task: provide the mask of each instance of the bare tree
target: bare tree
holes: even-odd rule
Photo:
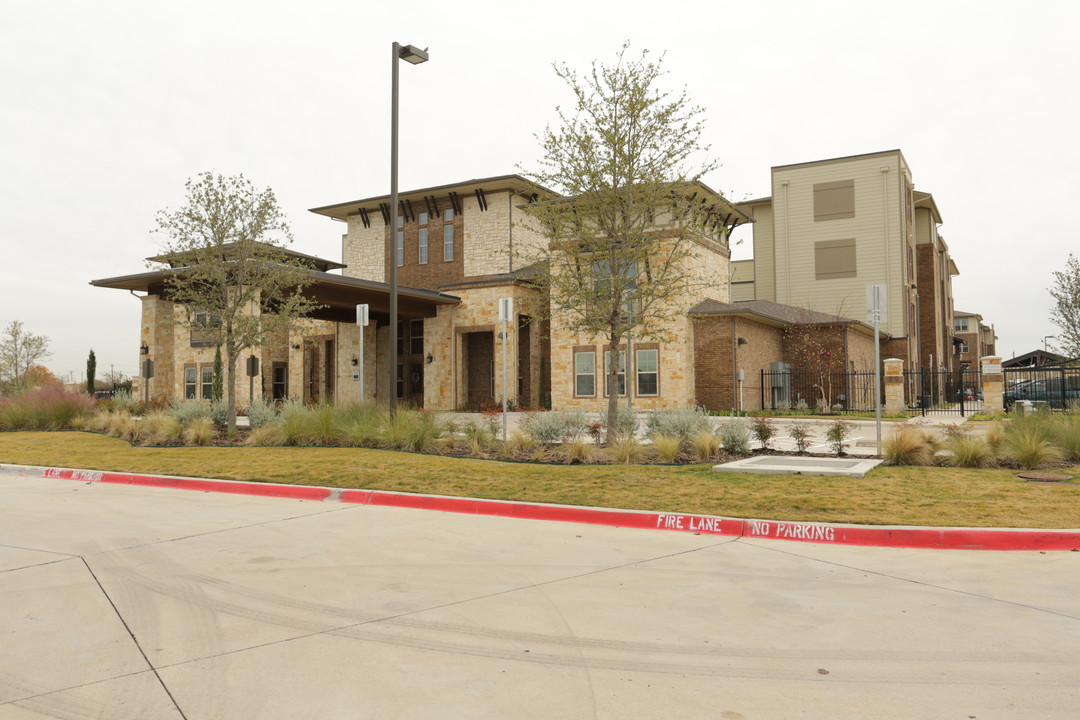
[[[202,333],[213,344],[223,347],[228,379],[226,393],[229,432],[235,428],[236,409],[235,386],[237,362],[243,350],[260,345],[268,338],[319,306],[303,295],[303,289],[313,281],[310,270],[284,248],[292,239],[289,226],[270,188],[259,191],[242,175],[227,177],[207,172],[186,182],[186,203],[178,209],[158,212],[156,232],[166,237],[164,252],[154,260],[169,266],[165,284],[167,297],[187,309],[184,323]]]
[[[658,88],[663,58],[651,62],[647,52],[632,60],[625,44],[612,66],[596,62],[584,77],[563,65],[555,71],[571,90],[575,101],[569,110],[558,109],[559,127],[549,127],[539,136],[544,152],[537,172],[522,171],[537,183],[564,192],[566,199],[528,203],[524,212],[550,240],[535,259],[536,280],[546,291],[544,312],[557,317],[565,331],[602,339],[611,351],[605,372],[609,416],[614,418],[619,397],[620,345],[631,333],[635,340],[664,340],[670,319],[686,311],[692,291],[720,281],[706,276],[694,264],[695,242],[716,242],[709,232],[721,223],[714,213],[724,201],[700,182],[702,175],[716,167],[701,139],[704,109],[692,105],[685,92],[673,94]]]
[[[48,348],[49,340],[46,336],[33,334],[25,331],[22,322],[12,320],[0,335],[0,382],[15,392],[25,387],[25,374],[30,367],[51,356],[51,352]]]

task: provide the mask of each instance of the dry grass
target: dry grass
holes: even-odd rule
[[[176,448],[136,447],[118,439],[80,432],[0,432],[0,462],[343,487],[352,487],[465,496],[785,520],[858,523],[1063,528],[1080,528],[1080,483],[1026,484],[1009,470],[920,467],[881,467],[862,479],[808,476],[715,474],[705,465],[680,466],[610,465],[533,465],[350,448],[236,447]],[[1080,466],[1069,471],[1080,475]]]

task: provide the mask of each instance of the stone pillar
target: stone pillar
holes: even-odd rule
[[[981,357],[981,378],[983,397],[983,412],[989,414],[1002,414],[1004,410],[1003,405],[1004,377],[1000,357],[994,356]]]
[[[903,373],[904,362],[900,359],[892,358],[883,360],[884,371],[883,382],[884,380],[885,403],[884,411],[890,414],[905,412]]]

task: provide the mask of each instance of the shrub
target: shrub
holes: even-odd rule
[[[720,448],[720,440],[715,433],[708,431],[703,431],[694,436],[691,441],[696,459],[700,462],[706,462],[718,455]]]
[[[466,424],[462,426],[462,432],[468,444],[471,454],[480,456],[485,452],[491,450],[495,445],[497,434],[494,424],[485,422],[476,422]]]
[[[647,417],[646,426],[650,436],[660,434],[677,436],[685,441],[703,431],[712,429],[708,413],[701,408],[689,408],[687,409],[654,411]]]
[[[805,399],[800,398],[795,405],[795,409],[801,412],[805,412],[809,410],[809,405]]]
[[[254,399],[246,408],[245,413],[248,418],[250,429],[255,430],[276,419],[277,413],[273,404],[261,399]]]
[[[227,427],[228,423],[228,417],[227,404],[223,401],[219,399],[212,402],[210,406],[210,418],[213,424],[216,428],[223,429]]]
[[[516,455],[529,455],[538,444],[537,439],[527,432],[520,429],[514,429],[510,434],[507,444],[509,451]]]
[[[663,461],[670,464],[675,463],[682,448],[682,440],[679,436],[660,433],[652,435],[651,439],[655,450]]]
[[[211,415],[211,408],[209,404],[195,400],[186,400],[172,407],[170,414],[184,426],[188,426],[193,421],[197,419],[209,419]]]
[[[645,454],[645,449],[633,434],[614,438],[609,444],[608,449],[615,461],[627,465],[639,462]]]
[[[607,411],[601,414],[600,422],[609,437],[620,435],[632,434],[637,432],[639,424],[637,414],[631,409],[623,405],[618,405],[616,411],[614,418],[609,418]]]
[[[436,446],[438,441],[445,433],[445,429],[434,414],[420,410],[398,410],[393,416],[389,416],[384,427],[385,444],[389,448],[414,452],[432,451]],[[492,446],[494,443],[494,432],[489,423],[489,434]]]
[[[891,435],[884,440],[882,449],[886,462],[891,465],[929,465],[933,463],[934,457],[934,450],[932,445],[928,442],[927,435],[923,429],[914,425],[904,423],[897,426]]]
[[[826,439],[838,457],[844,455],[844,450],[848,444],[847,439],[852,431],[856,428],[856,424],[840,419],[831,423],[826,433]]]
[[[969,433],[957,433],[946,439],[945,446],[951,453],[948,459],[950,465],[965,467],[988,467],[994,464],[995,456],[990,446],[984,438]]]
[[[132,396],[132,393],[128,390],[118,390],[112,396],[110,400],[113,409],[130,414],[138,414],[142,409],[142,403]]]
[[[1063,459],[1074,463],[1080,461],[1080,419],[1074,415],[1066,415],[1057,419],[1054,428],[1055,442],[1061,452]]]
[[[522,428],[531,434],[539,442],[550,445],[565,440],[576,439],[588,430],[589,424],[584,413],[579,410],[563,410],[565,411],[546,412],[527,415],[522,422]]]
[[[204,417],[194,419],[188,424],[183,434],[183,439],[186,444],[192,446],[205,446],[209,444],[213,436],[214,431],[212,422],[209,418]]]
[[[724,449],[733,454],[745,455],[750,453],[750,434],[745,420],[741,418],[731,417],[720,428],[720,438]]]
[[[155,427],[152,434],[148,438],[148,443],[156,445],[174,445],[182,442],[184,429],[182,424],[170,414],[163,411],[161,420]]]
[[[804,453],[808,450],[811,439],[811,434],[808,425],[803,422],[796,421],[791,423],[788,432],[789,437],[794,441],[797,453]]]
[[[764,416],[755,416],[751,421],[751,433],[759,442],[762,450],[769,450],[769,444],[776,433],[775,426],[771,418]]]

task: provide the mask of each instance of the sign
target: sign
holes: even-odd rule
[[[369,304],[356,304],[356,322],[358,327],[367,327],[369,324]]]
[[[872,324],[875,320],[875,309],[877,313],[877,321],[885,324],[888,320],[888,296],[886,283],[881,284],[872,284],[866,286],[866,304],[867,322]]]
[[[154,360],[147,358],[149,359],[144,360],[142,366],[142,377],[146,379],[154,378]]]
[[[352,380],[357,381],[359,381],[360,377],[360,370],[355,368],[352,371]]]
[[[251,354],[246,361],[246,372],[248,377],[257,377],[259,374],[259,358]]]
[[[511,322],[513,319],[513,298],[508,297],[499,299],[499,321],[504,322]]]

